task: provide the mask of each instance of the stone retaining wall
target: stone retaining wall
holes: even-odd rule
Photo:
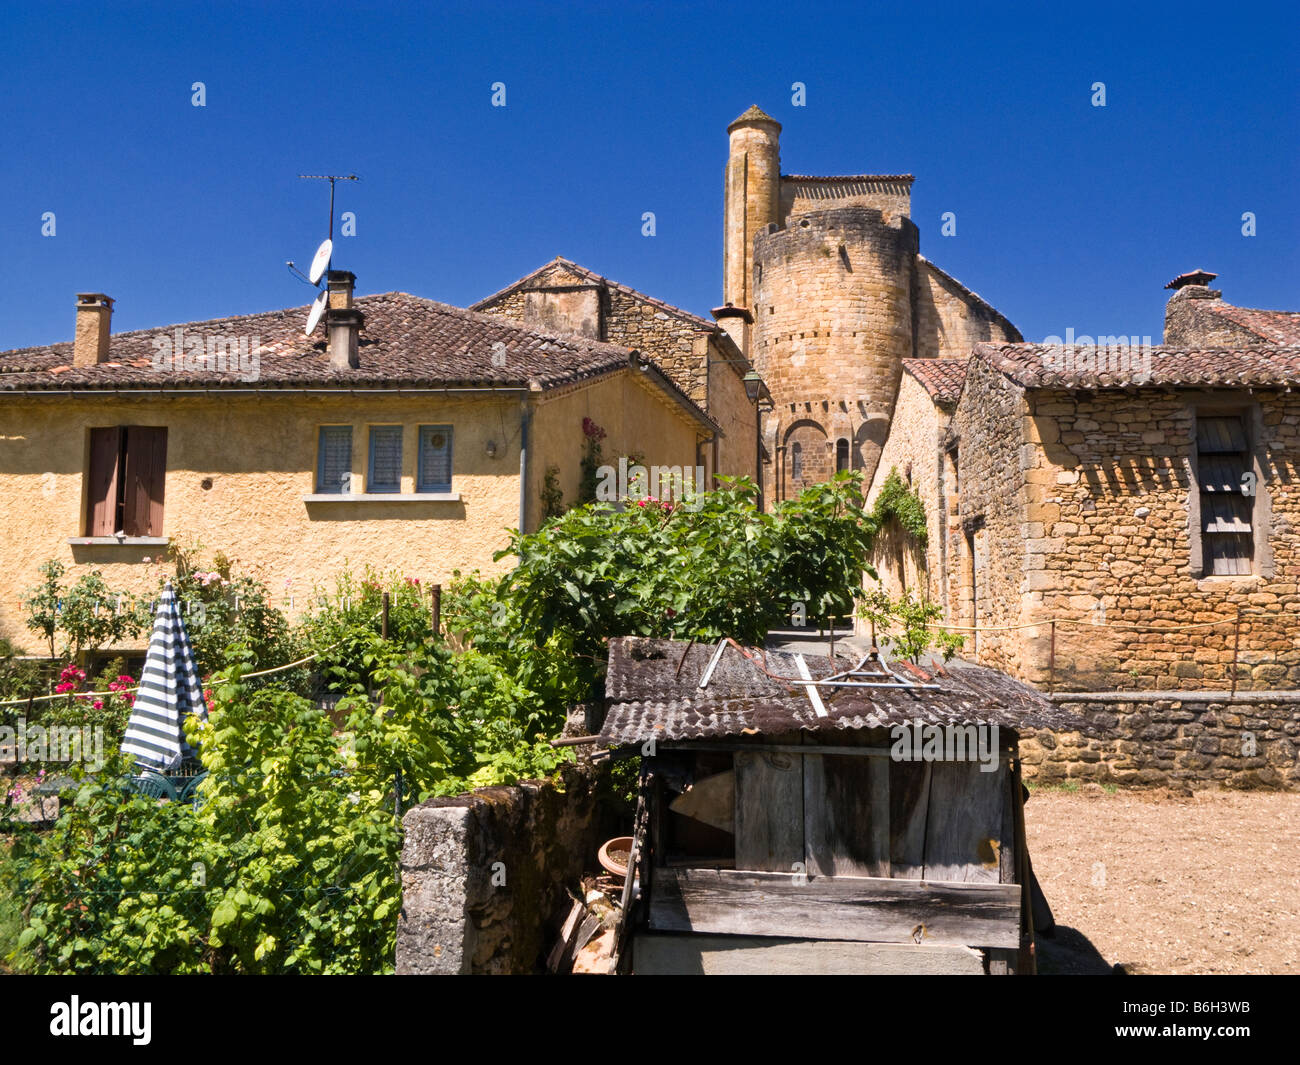
[[[1296,759],[1300,740],[1300,691],[1239,693],[1233,698],[1222,692],[1168,692],[1140,693],[1064,693],[1054,698],[1092,723],[1094,735],[1025,731],[1020,740],[1026,778],[1043,783],[1078,781],[1153,786],[1256,788],[1300,790],[1300,765]]]
[[[616,833],[608,822],[609,803],[601,802],[608,772],[581,762],[565,768],[560,786],[550,781],[521,782],[518,786],[485,788],[458,796],[431,800],[409,810],[404,817],[405,841],[402,856],[403,909],[397,930],[396,967],[399,974],[496,974],[537,972],[569,908],[566,887],[576,891],[583,873],[595,865],[598,846]]]

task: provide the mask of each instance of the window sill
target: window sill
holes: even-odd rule
[[[165,546],[169,544],[169,538],[165,537],[133,536],[120,537],[110,536],[85,536],[81,537],[70,537],[65,541],[71,546]]]
[[[427,492],[423,493],[373,493],[351,494],[313,494],[302,497],[305,503],[418,503],[441,502],[459,502],[461,497],[459,492],[436,493]]]

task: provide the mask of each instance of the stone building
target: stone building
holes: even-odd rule
[[[472,310],[515,321],[549,334],[574,335],[634,348],[649,358],[721,427],[696,462],[710,474],[757,477],[756,404],[747,397],[744,379],[751,367],[732,337],[719,325],[607,278],[559,256],[514,283],[474,304]],[[634,449],[649,463],[656,463],[662,442],[646,433]]]
[[[859,469],[870,482],[889,431],[905,359],[965,354],[975,342],[1014,342],[1022,339],[1014,326],[988,303],[919,254],[919,233],[910,216],[911,175],[860,175],[832,177],[781,174],[780,124],[754,106],[729,125],[730,151],[725,174],[724,305],[713,312],[757,368],[770,390],[773,407],[764,420],[763,439],[772,463],[765,470],[768,498],[779,501],[841,469]]]
[[[964,653],[1036,683],[1068,688],[1156,690],[1293,687],[1300,683],[1300,647],[1295,620],[1300,576],[1300,395],[1300,347],[1272,345],[1257,337],[1252,345],[1168,344],[1152,348],[1069,348],[1030,344],[977,344],[962,372],[909,362],[891,436],[870,493],[873,499],[891,468],[910,472],[912,486],[925,503],[930,534],[924,548],[909,552],[911,571],[883,548],[876,561],[895,587],[908,580],[944,604],[950,623],[979,629]],[[1267,317],[1278,330],[1296,329],[1300,313],[1249,312]],[[1181,285],[1170,302],[1176,318],[1189,298],[1209,304],[1218,297],[1188,296]]]

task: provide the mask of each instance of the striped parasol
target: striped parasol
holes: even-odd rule
[[[168,581],[158,602],[150,644],[122,746],[123,752],[134,754],[138,762],[151,769],[171,770],[195,752],[184,740],[183,723],[191,713],[206,721],[207,712],[196,664],[175,592]]]

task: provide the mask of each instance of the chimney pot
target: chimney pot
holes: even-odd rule
[[[353,295],[356,277],[351,271],[332,270],[327,273],[328,303],[330,309],[349,310],[353,308]]]
[[[114,300],[102,293],[77,293],[76,322],[74,337],[73,367],[86,367],[100,364],[108,359],[112,311]]]
[[[327,310],[325,318],[328,334],[328,346],[331,369],[344,370],[359,367],[359,330],[364,324],[364,314],[355,308],[339,309],[332,307]]]

